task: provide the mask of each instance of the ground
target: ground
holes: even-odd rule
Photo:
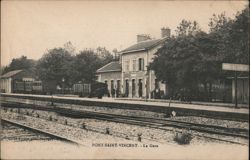
[[[116,158],[121,159],[125,157],[131,159],[193,159],[220,160],[241,160],[248,159],[248,146],[220,144],[209,143],[204,145],[192,145],[184,146],[168,144],[160,145],[157,147],[139,147],[135,148],[127,147],[88,147],[78,146],[58,141],[41,141],[21,142],[3,141],[1,144],[1,149],[6,148],[1,153],[1,158],[6,159],[33,159],[37,158],[42,159],[101,159],[112,159]]]

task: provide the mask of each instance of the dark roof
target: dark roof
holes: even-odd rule
[[[97,70],[97,73],[110,72],[117,71],[121,71],[121,63],[120,65],[119,61],[114,61],[109,63]]]
[[[21,70],[16,70],[8,72],[1,76],[1,78],[8,78],[12,77],[21,72],[23,71]]]
[[[156,46],[165,40],[167,39],[157,39],[155,40],[149,40],[140,42],[129,47],[121,51],[120,53],[127,53],[139,51],[147,50],[152,48]]]

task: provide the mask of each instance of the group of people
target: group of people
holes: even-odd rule
[[[113,88],[112,90],[111,88],[111,97],[115,98],[116,97],[120,97],[120,90],[118,89]],[[110,97],[110,96],[109,95],[109,97]]]

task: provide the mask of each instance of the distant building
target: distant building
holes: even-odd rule
[[[114,93],[116,94],[118,93],[121,94],[121,72],[122,70],[121,65],[119,61],[113,61],[115,62],[111,62],[97,70],[98,81],[101,82],[106,83],[108,86],[109,93],[111,94],[112,90],[114,90],[115,89],[117,93]]]
[[[155,91],[162,94],[162,95],[166,94],[166,85],[163,83],[157,80],[153,70],[149,70],[148,67],[149,63],[153,61],[154,56],[158,49],[162,47],[167,38],[170,37],[170,28],[162,28],[162,36],[160,39],[156,39],[152,40],[149,35],[137,35],[137,43],[125,49],[120,52],[121,57],[119,62],[112,62],[108,64],[97,70],[98,77],[98,81],[107,83],[109,87],[108,86],[110,93],[114,87],[114,89],[118,89],[123,96],[133,98],[135,97],[138,98],[142,97],[147,98],[152,98],[156,97],[155,95]]]
[[[15,81],[33,81],[35,80],[33,75],[29,72],[22,70],[13,70],[15,71],[11,71],[1,76],[0,77],[0,91],[6,93],[13,93],[13,89],[14,85],[13,87]]]

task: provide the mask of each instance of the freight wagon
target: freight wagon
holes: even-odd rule
[[[42,82],[40,81],[14,81],[13,84],[13,93],[21,93],[36,94],[42,94],[43,92]]]
[[[101,98],[106,95],[108,96],[109,93],[108,92],[107,84],[99,82],[87,83],[83,83],[79,82],[81,83],[77,83],[73,85],[73,90],[74,94],[79,95],[81,97],[90,97],[88,98],[96,97]]]

